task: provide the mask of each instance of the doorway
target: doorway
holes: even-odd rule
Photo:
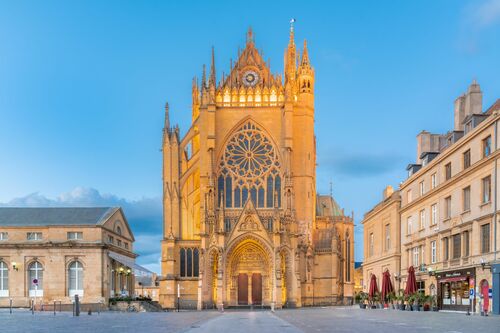
[[[261,305],[262,303],[262,275],[259,273],[253,273],[252,276],[252,303],[255,305]]]
[[[238,305],[248,305],[248,275],[245,273],[240,273],[238,276]]]

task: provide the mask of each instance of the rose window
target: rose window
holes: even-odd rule
[[[231,136],[226,145],[219,164],[218,190],[220,201],[224,192],[225,200],[225,206],[229,208],[235,208],[242,207],[248,199],[251,199],[256,207],[274,207],[275,203],[280,207],[281,201],[280,195],[281,191],[280,165],[277,152],[271,141],[264,133],[261,129],[251,122],[248,122],[239,129]]]

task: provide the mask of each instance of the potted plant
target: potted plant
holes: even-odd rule
[[[388,294],[388,300],[391,306],[389,306],[393,309],[395,309],[395,305],[394,302],[396,301],[397,303],[397,298],[395,292],[393,291]]]
[[[418,311],[423,311],[423,308],[427,298],[424,292],[419,292],[417,293]]]
[[[408,298],[409,311],[417,311],[418,307],[416,305],[416,294],[411,294],[413,295],[409,295]]]
[[[432,296],[429,295],[425,296],[425,298],[423,307],[423,311],[429,311],[431,306],[431,302]]]

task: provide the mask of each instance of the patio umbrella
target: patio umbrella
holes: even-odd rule
[[[413,266],[410,266],[408,269],[408,276],[405,291],[405,295],[409,295],[414,294],[417,290],[417,286],[416,282],[415,271]]]
[[[377,284],[376,276],[373,273],[371,276],[369,291],[369,293],[368,295],[371,300],[374,296],[376,292],[377,293],[379,292]]]
[[[390,278],[390,274],[388,270],[386,270],[383,274],[381,289],[381,297],[383,301],[385,301],[388,294],[394,291],[392,283]]]

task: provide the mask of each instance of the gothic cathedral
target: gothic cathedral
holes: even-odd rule
[[[300,56],[296,50],[292,25],[284,62],[284,75],[274,74],[255,46],[252,31],[248,31],[245,48],[238,55],[237,61],[231,62],[229,74],[217,79],[213,49],[210,72],[207,79],[204,68],[200,87],[193,79],[192,98],[192,124],[182,139],[178,127],[170,127],[167,103],[163,135],[163,176],[164,232],[162,244],[160,302],[166,308],[182,307],[199,309],[244,306],[273,306],[277,308],[349,303],[353,297],[354,244],[353,218],[345,215],[332,197],[316,195],[316,154],[314,124],[314,96],[315,74],[310,62],[306,42]]]

